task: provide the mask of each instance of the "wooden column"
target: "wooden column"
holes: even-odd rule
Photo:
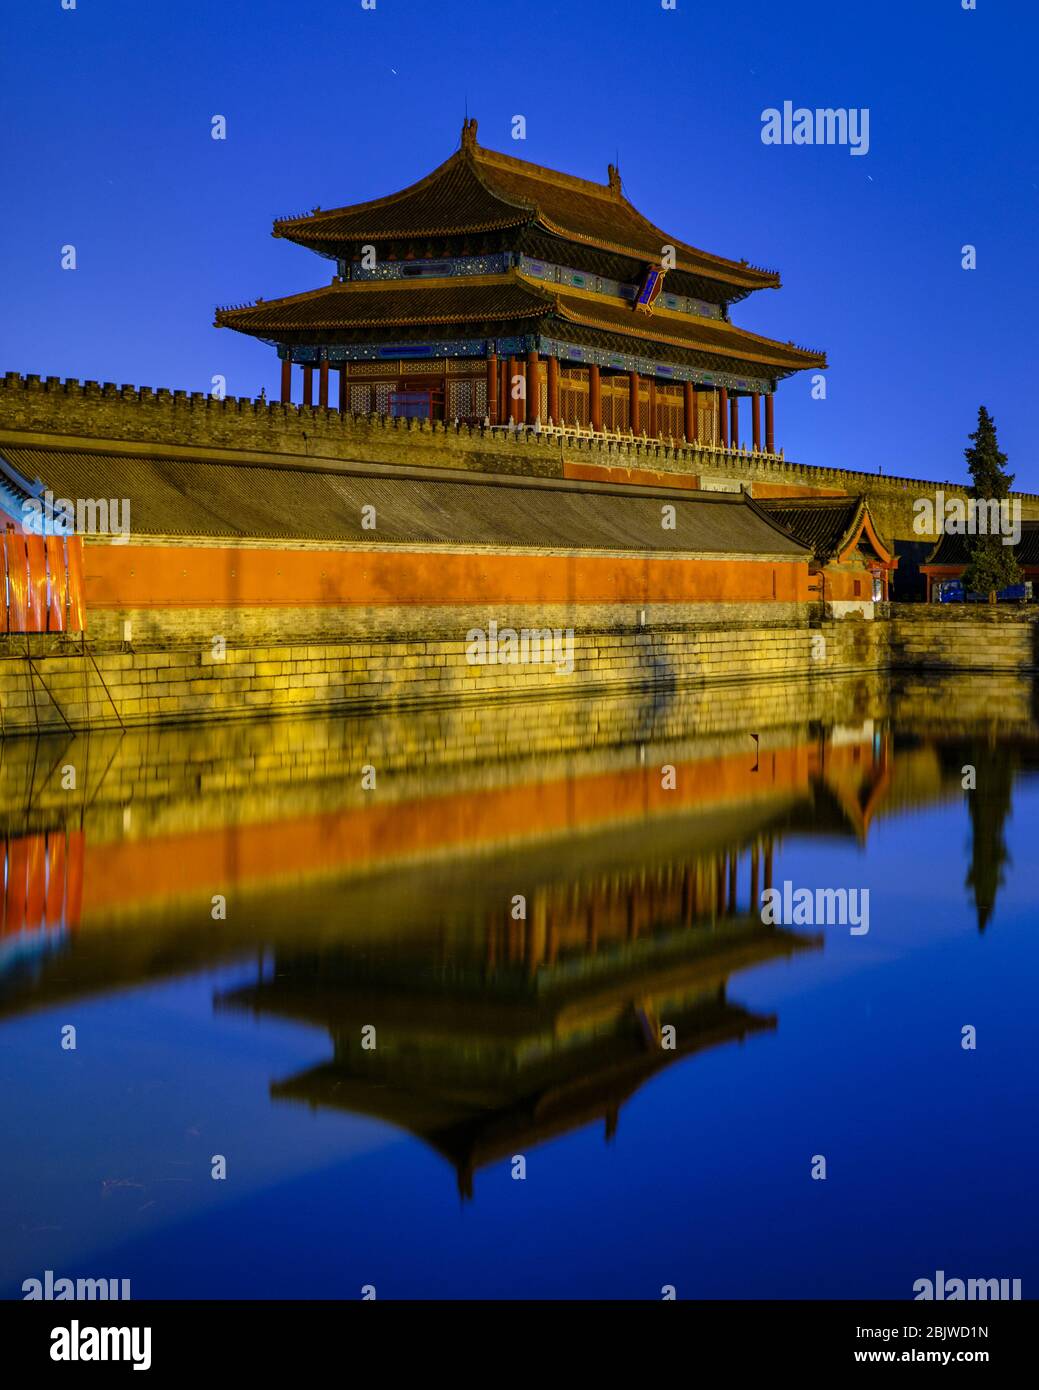
[[[509,366],[507,359],[500,359],[499,364],[499,387],[498,391],[499,411],[498,423],[503,425],[508,423],[510,417],[509,408],[509,382],[508,378]]]
[[[650,438],[656,438],[658,433],[657,390],[655,379],[650,378],[648,389],[648,411],[649,419],[647,423],[647,433]]]
[[[322,358],[320,363],[319,372],[319,407],[323,409],[328,409],[328,403],[329,365],[327,358]]]
[[[734,393],[730,400],[730,441],[732,449],[737,449],[739,444],[738,398]]]
[[[521,418],[520,412],[521,402],[515,398],[515,394],[517,379],[520,377],[518,359],[510,356],[508,363],[508,420],[514,425],[519,423]]]
[[[774,393],[768,393],[765,397],[765,448],[768,453],[775,453],[774,422]]]
[[[686,441],[691,444],[697,443],[697,403],[695,389],[692,382],[686,381],[683,389],[684,401],[684,432]]]
[[[719,417],[720,443],[724,448],[729,448],[729,426],[728,393],[726,388],[721,388],[719,394]]]
[[[307,364],[303,369],[303,404],[306,406],[312,406],[313,402],[313,368]]]
[[[631,431],[638,436],[640,429],[640,407],[639,396],[640,378],[638,372],[630,372],[629,377],[629,390],[630,394],[629,411],[629,422]]]
[[[598,364],[589,364],[589,400],[590,420],[592,431],[602,432],[601,372]]]
[[[281,403],[291,403],[291,378],[292,364],[290,359],[286,358],[281,361]]]
[[[527,353],[526,366],[526,386],[525,419],[528,426],[533,426],[540,415],[540,395],[539,360],[537,351],[533,350]]]
[[[554,425],[560,425],[559,364],[557,358],[549,357],[547,364],[548,414]]]
[[[345,363],[339,367],[339,381],[338,398],[339,410],[344,413],[348,411],[349,405],[349,393],[347,367]]]
[[[773,841],[771,837],[766,841],[764,859],[764,882],[763,886],[765,890],[771,889],[773,885]]]
[[[760,452],[761,446],[760,411],[760,394],[756,392],[751,396],[752,406],[752,444],[755,452]]]
[[[498,389],[499,381],[498,360],[496,352],[490,352],[486,360],[486,378],[487,414],[491,425],[496,425],[498,421]]]

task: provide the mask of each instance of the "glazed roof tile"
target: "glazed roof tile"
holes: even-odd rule
[[[461,148],[429,175],[399,192],[367,202],[275,221],[273,234],[319,250],[404,237],[429,237],[486,232],[535,223],[555,235],[659,265],[665,245],[675,247],[677,269],[732,285],[739,292],[780,285],[779,274],[700,250],[662,231],[640,213],[623,194],[619,177],[612,168],[607,185],[572,176],[478,146],[475,120],[465,126]]]

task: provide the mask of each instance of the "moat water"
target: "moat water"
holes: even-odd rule
[[[24,1281],[45,1277],[129,1279],[133,1298],[413,1298],[649,1298],[826,1298],[910,1298],[923,1278],[1020,1279],[1025,1298],[1039,1294],[1034,1176],[1039,1166],[1036,876],[1039,817],[1039,704],[1031,682],[978,676],[932,683],[872,678],[318,721],[261,723],[0,745],[5,899],[0,940],[0,1295],[20,1299]],[[808,888],[814,906],[793,921],[762,922],[761,893]],[[841,889],[858,894],[854,922],[826,912]]]

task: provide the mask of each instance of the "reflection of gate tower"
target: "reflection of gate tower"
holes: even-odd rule
[[[596,877],[588,882],[537,889],[530,897],[526,922],[501,913],[467,936],[422,945],[414,939],[383,954],[346,948],[303,957],[279,951],[272,977],[223,997],[222,1005],[326,1026],[335,1048],[332,1060],[270,1088],[274,1097],[372,1115],[416,1134],[453,1164],[463,1196],[471,1196],[474,1170],[590,1122],[602,1120],[608,1140],[615,1131],[621,1106],[647,1079],[680,1058],[775,1027],[775,1016],[753,1014],[727,998],[730,975],[820,945],[822,940],[763,925],[758,915],[737,907],[735,853]],[[377,1048],[362,1048],[361,1028],[376,1027]],[[662,1028],[674,1027],[674,1049],[661,1047]],[[762,867],[755,848],[752,873]]]

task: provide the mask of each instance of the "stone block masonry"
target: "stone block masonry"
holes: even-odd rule
[[[440,637],[230,646],[219,660],[210,646],[169,647],[164,650],[79,652],[74,645],[45,652],[40,638],[27,657],[25,638],[0,638],[0,711],[6,736],[63,729],[101,728],[345,709],[396,709],[430,704],[612,694],[640,688],[702,685],[833,674],[881,667],[883,654],[878,624],[844,622],[813,631],[806,627],[662,626],[627,630],[582,628],[573,634],[573,673],[560,672],[551,661],[524,664],[470,664],[464,632],[453,638]],[[546,627],[543,613],[531,616],[530,627]],[[815,638],[826,636],[822,654]]]

